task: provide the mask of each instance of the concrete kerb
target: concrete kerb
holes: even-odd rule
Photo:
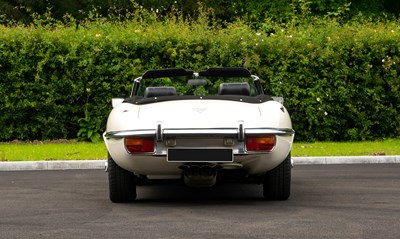
[[[81,169],[105,169],[105,164],[106,160],[62,160],[58,161],[37,161],[29,162],[31,161],[11,162],[0,162],[0,171],[18,171],[41,170],[58,170]]]
[[[40,170],[58,170],[81,169],[100,169],[104,170],[106,165],[106,160],[61,160],[59,161],[35,161],[31,162],[27,161],[15,162],[0,162],[0,171],[17,171]],[[294,165],[314,165],[318,164],[322,165],[335,164],[365,164],[388,163],[400,163],[400,155],[395,156],[351,156],[329,157],[293,157]]]
[[[365,164],[388,163],[400,163],[400,155],[396,155],[392,156],[341,156],[319,157],[293,157],[294,165],[320,164],[324,165],[327,164]]]

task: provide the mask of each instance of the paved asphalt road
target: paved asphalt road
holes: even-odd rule
[[[138,188],[139,201],[131,204],[113,204],[108,199],[107,174],[100,170],[30,171],[8,172],[0,172],[0,238],[182,238],[241,238],[400,238],[400,164],[357,164],[355,165],[314,165],[296,166],[293,171],[292,195],[288,201],[264,201],[261,197],[261,185],[221,185],[207,189],[189,189],[182,186],[147,186]]]

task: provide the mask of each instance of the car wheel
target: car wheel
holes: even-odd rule
[[[275,200],[286,200],[290,197],[291,177],[291,167],[292,169],[291,161],[291,157],[290,152],[287,157],[280,165],[273,169],[267,172],[264,179],[263,188],[264,199]]]
[[[124,169],[117,165],[110,155],[108,155],[108,164],[109,192],[110,200],[113,202],[133,202],[136,198],[136,178],[134,174]]]

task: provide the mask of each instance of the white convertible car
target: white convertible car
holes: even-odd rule
[[[263,194],[266,199],[275,200],[286,200],[290,196],[291,174],[292,163],[290,154],[294,137],[290,116],[283,105],[264,93],[259,78],[253,75],[245,68],[212,68],[196,73],[180,68],[149,70],[134,81],[130,97],[123,99],[113,99],[113,108],[108,118],[104,140],[108,150],[108,166],[110,198],[112,202],[130,202],[136,200],[136,186],[169,182],[182,182],[189,187],[210,187],[217,183],[231,182],[240,183],[254,183],[263,184]]]

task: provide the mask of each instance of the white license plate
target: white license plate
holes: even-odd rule
[[[206,148],[175,148],[171,149],[168,149],[167,160],[169,162],[233,162],[233,150],[224,148],[214,148],[210,149]]]

